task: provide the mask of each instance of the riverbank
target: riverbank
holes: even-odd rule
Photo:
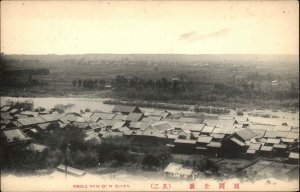
[[[255,99],[251,100],[245,100],[241,99],[229,98],[223,101],[217,101],[205,102],[186,100],[151,101],[143,100],[133,100],[129,98],[122,97],[115,95],[112,90],[104,90],[92,91],[86,90],[74,91],[70,91],[66,92],[66,90],[56,91],[42,91],[23,92],[19,90],[12,90],[8,92],[0,92],[0,97],[13,97],[36,98],[47,98],[49,97],[62,98],[110,98],[112,102],[108,101],[107,104],[122,104],[137,105],[141,107],[150,107],[163,109],[176,110],[190,110],[198,107],[198,112],[204,112],[208,113],[212,112],[218,114],[226,114],[230,109],[243,111],[260,110],[279,110],[288,112],[289,111],[299,111],[299,100],[280,101],[276,100],[259,100]]]
[[[223,114],[230,113],[230,110],[225,108],[221,108],[208,106],[200,106],[188,105],[184,105],[168,103],[155,102],[143,101],[132,101],[112,100],[106,100],[102,103],[106,104],[117,105],[129,105],[134,106],[155,108],[169,110],[175,110],[190,111],[201,112],[217,114]]]

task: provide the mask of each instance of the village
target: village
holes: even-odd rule
[[[1,130],[2,144],[10,148],[21,146],[29,153],[38,154],[42,153],[50,147],[38,142],[39,135],[75,128],[84,134],[84,141],[100,143],[116,137],[134,140],[137,145],[152,146],[162,144],[170,150],[173,156],[162,169],[157,169],[164,177],[182,179],[195,179],[203,175],[208,176],[215,175],[216,168],[219,176],[225,176],[233,173],[241,177],[265,178],[270,177],[294,179],[298,177],[299,145],[299,127],[292,127],[286,123],[282,125],[276,125],[259,124],[252,122],[245,116],[220,115],[182,111],[178,112],[170,112],[166,110],[155,110],[151,112],[146,112],[135,106],[116,105],[110,113],[98,111],[64,112],[60,113],[52,110],[34,111],[27,111],[6,105],[1,107]],[[65,162],[59,162],[54,172],[74,176],[82,176],[89,172],[72,167],[64,165]],[[195,159],[202,159],[207,168],[195,169]],[[175,156],[192,157],[189,161],[178,160]]]

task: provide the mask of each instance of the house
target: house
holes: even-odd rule
[[[212,133],[214,131],[215,127],[210,126],[206,126],[202,129],[201,134],[207,134],[205,135],[209,134],[208,135]]]
[[[95,123],[99,121],[100,119],[100,117],[98,116],[93,116],[85,118],[85,122],[90,123]]]
[[[234,119],[219,119],[217,124],[216,127],[227,126],[232,126],[236,124],[238,124],[238,122]]]
[[[276,138],[277,136],[277,132],[273,131],[266,131],[264,137],[267,138]]]
[[[219,121],[218,119],[204,119],[202,123],[206,124],[207,126],[216,127],[218,125]]]
[[[24,115],[25,115],[29,117],[34,117],[39,115],[39,113],[38,112],[28,111],[23,111],[19,114]]]
[[[201,123],[203,120],[204,119],[194,118],[180,117],[178,120],[178,121],[188,123]]]
[[[182,126],[182,130],[188,130],[192,132],[201,132],[205,126],[205,124],[195,123],[186,123]]]
[[[207,145],[208,144],[212,141],[213,137],[209,136],[205,136],[201,135],[200,137],[199,135],[197,142],[199,146],[201,146],[206,147]]]
[[[268,146],[262,145],[259,151],[260,154],[264,156],[271,157],[273,157],[274,147],[272,146]]]
[[[106,125],[106,129],[111,129],[114,125],[116,122],[117,121],[111,120],[101,120],[99,121],[98,122],[98,123],[102,123]]]
[[[234,126],[223,126],[215,128],[214,129],[212,133],[215,134],[224,134],[226,137],[233,134],[238,129]]]
[[[260,138],[264,137],[264,136],[266,132],[265,130],[253,129],[252,130],[258,134],[258,138]]]
[[[183,168],[183,165],[182,164],[172,163],[172,162],[168,164],[168,165],[163,172],[164,174],[165,175],[173,177],[178,177],[180,176],[176,173],[182,168]]]
[[[51,122],[48,122],[37,124],[37,127],[36,128],[40,130],[38,131],[43,131],[45,132],[51,130],[53,130],[57,128],[60,128],[60,126],[59,122],[55,121]]]
[[[246,129],[240,129],[230,136],[230,138],[226,143],[224,147],[225,147],[225,151],[230,152],[231,150],[233,156],[234,155],[239,155],[246,151],[247,147],[246,143],[247,144],[252,142],[250,140],[257,137],[258,135],[257,133],[252,130],[248,128],[244,128]]]
[[[249,128],[252,129],[261,130],[270,131],[274,131],[274,127],[276,127],[274,125],[260,124],[253,124],[253,122],[250,126],[249,124]]]
[[[86,118],[88,118],[92,116],[94,114],[91,112],[86,112],[82,114],[81,113],[81,117]]]
[[[14,115],[20,112],[20,110],[15,108],[16,109],[11,109],[9,112],[10,115]]]
[[[175,112],[177,113],[172,113],[169,117],[173,119],[178,119],[184,116],[185,114],[182,112]]]
[[[160,122],[159,122],[151,124],[151,127],[157,129],[158,131],[162,133],[169,130],[171,130],[174,128],[167,122],[162,122],[164,121]]]
[[[185,122],[173,121],[167,121],[174,129],[178,130],[182,130],[182,128],[186,123]]]
[[[299,140],[299,133],[295,132],[289,132],[286,138],[296,139]]]
[[[290,145],[294,143],[295,141],[295,139],[291,138],[281,138],[281,142],[284,144]]]
[[[299,162],[299,152],[290,152],[289,154],[288,161],[289,163],[293,163],[298,164]]]
[[[292,127],[287,126],[277,125],[276,127],[275,125],[273,131],[277,131],[290,132],[292,128]]]
[[[77,120],[78,116],[74,114],[69,113],[64,116],[60,117],[59,121],[60,120],[63,122],[69,121],[67,122],[73,122]]]
[[[121,121],[125,121],[127,119],[127,115],[119,114],[118,114],[112,119],[114,120]]]
[[[92,123],[88,125],[94,130],[94,132],[98,132],[106,128],[106,124],[102,122],[97,122],[99,123]]]
[[[278,157],[287,157],[287,144],[279,143],[281,144],[274,144],[273,146],[275,150],[275,155]]]
[[[193,169],[188,168],[184,168],[182,164],[179,164],[171,162],[168,165],[163,172],[165,176],[167,176],[175,178],[190,178],[194,179],[195,177],[196,173],[194,173]]]
[[[32,139],[28,137],[19,129],[17,128],[14,129],[12,129],[2,130],[2,137],[4,137],[4,140],[7,145],[13,145],[24,144],[30,141]]]
[[[195,152],[196,148],[196,146],[197,140],[186,139],[182,139],[178,138],[174,141],[175,149],[176,151],[182,153],[191,153]]]
[[[80,123],[85,123],[86,122],[86,118],[81,117],[77,117],[77,118],[75,122]]]
[[[267,139],[265,143],[265,146],[273,146],[275,144],[279,144],[281,140],[282,139],[268,138]]]
[[[13,120],[13,116],[12,116],[7,112],[1,112],[0,115],[0,119],[3,120],[10,120],[8,121]]]
[[[173,129],[169,123],[165,122],[159,122],[154,124],[153,123],[150,127],[146,128],[143,132],[143,135],[147,136],[151,136],[156,137],[164,138],[167,132],[168,131]]]
[[[156,122],[161,120],[163,118],[160,116],[154,116],[150,115],[152,116],[148,116],[142,119],[143,122],[151,123]]]
[[[142,112],[138,107],[134,106],[120,105],[118,105],[114,107],[112,111],[114,113],[121,113],[127,115],[130,113],[140,113]]]
[[[291,130],[291,132],[295,132],[299,133],[299,127],[293,127]]]
[[[130,122],[129,126],[127,126],[131,129],[136,130],[141,130],[143,131],[149,127],[150,127],[151,124],[150,123],[140,122],[132,122],[134,121]]]
[[[134,131],[125,126],[123,127],[117,129],[117,130],[122,133],[126,136],[127,136],[131,135]]]
[[[243,141],[244,142],[249,140],[258,136],[258,134],[252,130],[247,128],[246,129],[242,129],[238,131],[235,132],[234,137]]]
[[[237,122],[238,124],[246,122],[250,122],[249,121],[248,117],[240,116],[235,116],[234,118]]]
[[[103,120],[112,120],[116,115],[117,114],[109,113],[97,112],[99,113],[95,113],[90,117]]]
[[[35,126],[36,128],[37,124],[43,123],[47,122],[44,119],[38,116],[35,117],[31,117],[19,119],[17,119],[16,124],[17,127],[21,127],[25,129],[28,128],[32,128],[32,126]]]
[[[196,148],[197,150],[201,150],[203,152],[207,152],[207,145],[212,141],[213,137],[210,136],[200,135],[197,140],[197,144]]]
[[[64,114],[44,114],[46,115],[42,115],[38,116],[45,120],[45,122],[48,122],[59,121],[60,118],[64,116]]]
[[[217,118],[220,120],[233,120],[236,118],[233,116],[225,115],[221,115]]]
[[[9,112],[9,110],[13,107],[9,106],[3,106],[1,109],[1,113],[4,112]]]
[[[89,125],[88,123],[84,122],[74,122],[70,125],[72,126],[79,129],[84,130],[88,130],[92,129]]]
[[[211,155],[216,156],[221,153],[221,151],[222,143],[220,142],[215,141],[211,141],[211,142],[207,144],[208,153],[213,154]]]
[[[225,137],[225,134],[219,133],[212,133],[209,135],[213,138],[212,141],[217,141],[221,142]]]
[[[167,118],[170,117],[171,113],[167,111],[162,111],[156,110],[152,112],[152,114],[151,112],[149,116],[154,116],[163,118]]]
[[[246,152],[246,154],[247,154],[252,157],[257,154],[260,149],[261,145],[260,143],[251,143]]]
[[[117,131],[122,128],[125,124],[127,122],[121,121],[113,121],[116,123],[112,126],[111,130],[116,131]]]
[[[126,119],[126,121],[140,121],[143,117],[143,113],[129,113]]]

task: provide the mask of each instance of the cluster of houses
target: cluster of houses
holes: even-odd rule
[[[150,112],[144,112],[136,106],[115,106],[111,113],[97,111],[81,113],[59,113],[52,111],[35,112],[18,110],[8,106],[1,107],[1,135],[4,137],[7,144],[24,143],[28,144],[28,149],[40,151],[47,147],[33,142],[31,138],[41,133],[51,131],[55,129],[65,129],[68,127],[77,127],[86,133],[85,140],[93,140],[100,142],[104,139],[108,139],[112,136],[120,136],[140,138],[143,140],[159,140],[176,152],[204,154],[215,156],[239,156],[254,157],[258,156],[275,157],[280,157],[291,163],[295,162],[298,163],[299,157],[299,127],[293,127],[286,125],[277,126],[273,125],[257,124],[250,122],[248,118],[243,116],[215,115],[190,112],[181,112],[171,113],[167,111],[157,110]]]

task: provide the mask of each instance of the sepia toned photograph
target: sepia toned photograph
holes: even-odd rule
[[[77,1],[11,1],[5,0],[1,2],[0,121],[1,152],[1,192],[36,191],[241,191],[299,191],[299,2],[295,0],[260,1]]]

